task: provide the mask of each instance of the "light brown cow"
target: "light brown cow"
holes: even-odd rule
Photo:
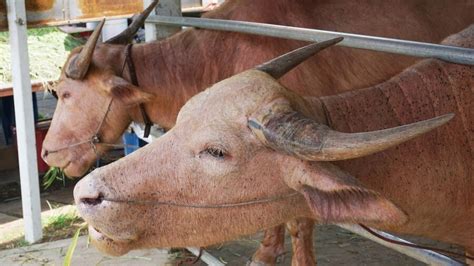
[[[94,48],[94,37],[88,44],[92,58],[86,58],[87,67],[81,67],[79,73],[62,74],[56,89],[59,99],[50,130],[43,145],[43,157],[50,165],[60,167],[70,176],[82,176],[94,162],[108,147],[105,143],[115,143],[131,121],[142,122],[142,117],[137,103],[144,103],[146,112],[153,122],[168,128],[173,126],[179,109],[192,96],[212,84],[296,47],[303,46],[300,42],[234,33],[189,29],[163,41],[133,46],[132,54],[137,70],[140,87],[131,86],[128,68],[122,69],[125,58],[125,44],[134,32],[128,31],[112,42],[122,44],[99,44]],[[323,29],[433,42],[439,42],[444,37],[465,27],[474,20],[474,6],[468,1],[463,2],[411,0],[404,1],[358,2],[347,0],[330,2],[302,0],[295,1],[249,0],[229,0],[218,9],[207,14],[206,17],[252,21]],[[322,96],[375,84],[392,76],[414,62],[414,58],[337,47],[324,52],[295,69],[281,80],[282,84],[302,95]],[[274,263],[276,255],[283,253],[283,229],[279,227],[277,236],[268,235],[256,257],[258,261]],[[76,49],[71,54],[63,69],[68,69],[81,49]],[[91,144],[89,140],[96,133],[102,143]],[[101,122],[107,112],[105,123]]]
[[[220,82],[192,98],[180,111],[175,127],[157,141],[135,153],[112,164],[94,171],[77,184],[74,195],[80,213],[90,225],[90,231],[94,244],[106,253],[121,254],[135,248],[179,246],[203,246],[231,239],[299,217],[313,218],[323,223],[344,222],[362,223],[385,230],[424,236],[464,246],[468,252],[474,251],[474,175],[474,67],[444,63],[437,60],[425,60],[386,82],[376,86],[339,95],[317,98],[303,98],[288,90],[274,79],[283,73],[268,65],[247,71]],[[447,44],[474,47],[474,25],[448,39]],[[455,118],[446,125],[399,146],[389,148],[445,123],[453,117],[447,113],[456,113]],[[443,116],[403,126],[398,126],[438,116]],[[338,132],[363,132],[372,130],[380,131],[351,134]]]

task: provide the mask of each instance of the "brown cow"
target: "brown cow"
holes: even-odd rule
[[[103,251],[120,255],[137,247],[202,246],[224,241],[299,217],[314,218],[323,223],[346,222],[362,223],[385,230],[424,236],[464,246],[468,252],[474,252],[474,175],[474,67],[450,64],[435,60],[424,60],[386,82],[373,87],[338,95],[319,98],[303,98],[283,87],[275,79],[284,72],[271,65],[281,65],[278,60],[220,82],[189,100],[181,110],[175,126],[161,138],[137,152],[112,164],[94,171],[79,182],[73,192],[81,216],[89,223],[93,243]],[[445,43],[474,48],[474,25],[449,39]],[[399,146],[391,147],[439,126],[453,117],[447,113],[455,113],[456,117],[447,125]],[[438,115],[443,116],[414,123]]]
[[[125,45],[109,44],[99,44],[90,54],[90,65],[76,70],[72,69],[70,75],[63,73],[56,89],[59,99],[50,130],[44,143],[43,157],[50,165],[61,167],[70,176],[81,176],[108,147],[105,143],[115,143],[131,120],[141,122],[142,118],[137,103],[144,103],[146,112],[153,122],[168,128],[173,127],[179,108],[192,96],[211,84],[301,45],[301,42],[276,39],[242,34],[190,29],[163,41],[133,46],[132,56],[136,66],[140,85],[139,89],[129,83],[128,69],[123,73],[122,68],[125,57]],[[467,1],[454,4],[449,1],[384,1],[379,3],[344,1],[271,1],[229,0],[217,10],[209,13],[205,17],[253,21],[350,32],[433,42],[438,42],[447,35],[463,28],[474,20],[474,6]],[[320,54],[285,76],[281,81],[284,85],[302,95],[322,96],[375,84],[395,74],[414,62],[412,58],[338,47]],[[276,239],[270,237],[262,244],[270,250],[262,249],[258,256],[260,261],[273,262],[276,255],[282,253],[282,229]],[[71,53],[64,69],[68,69],[79,52],[79,48]],[[127,43],[131,34],[124,34],[113,43]],[[97,132],[101,142],[91,146],[89,139]],[[106,112],[108,117],[104,124],[100,123]],[[88,47],[93,48],[95,44],[92,37]],[[279,243],[275,248],[272,239]]]
[[[56,89],[59,99],[49,132],[45,139],[43,157],[52,166],[62,167],[68,176],[82,176],[95,161],[97,154],[88,142],[70,147],[74,143],[86,140],[94,134],[111,98],[115,99],[110,106],[109,118],[99,131],[102,142],[115,143],[131,121],[141,122],[142,118],[137,103],[145,102],[146,112],[152,121],[168,129],[174,125],[178,111],[189,98],[214,83],[302,45],[301,42],[250,35],[203,30],[189,29],[163,41],[135,45],[131,54],[136,67],[140,89],[128,83],[129,77],[128,68],[123,69],[125,58],[125,44],[133,32],[128,31],[108,44],[100,44],[95,47],[94,38],[88,43],[90,57],[85,56],[80,68],[74,69],[80,49],[73,50],[63,70],[71,69],[69,74],[63,71]],[[446,1],[385,1],[375,4],[355,2],[348,0],[327,3],[323,1],[261,1],[237,0],[225,2],[220,8],[208,13],[205,17],[253,21],[341,31],[432,42],[439,42],[448,35],[459,31],[474,21],[474,4]],[[416,59],[402,56],[338,47],[329,51],[325,51],[285,76],[280,82],[301,95],[319,96],[327,95],[375,84],[392,76],[413,63]],[[102,153],[108,147],[97,143],[97,152]]]

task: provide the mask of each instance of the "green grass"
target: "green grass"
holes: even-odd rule
[[[73,237],[77,230],[84,227],[85,223],[79,216],[74,206],[64,206],[56,213],[44,214],[43,212],[42,217],[43,239],[38,243],[53,241]],[[21,247],[30,245],[24,238],[24,229],[22,223],[9,224],[8,229],[4,228],[0,230],[0,250]],[[82,230],[79,235],[83,235],[87,234],[87,230]],[[50,202],[50,206],[53,208],[55,204]],[[61,206],[59,204],[55,207]]]
[[[24,239],[22,239],[18,241],[17,246],[18,247],[25,247],[30,245],[30,243]]]
[[[48,189],[55,181],[61,181],[63,184],[64,185],[65,180],[65,176],[61,169],[56,167],[50,167],[50,168],[45,174],[43,177],[43,185],[44,189]]]
[[[66,60],[69,53],[73,48],[82,44],[82,42],[77,40],[53,27],[48,27],[44,28],[28,29],[28,43],[30,67],[30,76],[32,80],[46,81],[49,80],[56,80],[59,76],[62,67]],[[0,83],[11,83],[11,58],[8,32],[0,32]]]
[[[59,230],[70,226],[76,222],[81,221],[80,217],[74,214],[59,214],[61,215],[51,217],[47,220],[46,224],[47,230]]]

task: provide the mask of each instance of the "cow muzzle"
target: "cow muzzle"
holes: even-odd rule
[[[42,159],[51,167],[57,167],[61,169],[67,176],[71,178],[80,177],[84,176],[96,160],[96,155],[87,147],[89,146],[83,145],[86,147],[76,147],[73,149],[65,149],[57,151],[43,147],[41,154]]]
[[[109,197],[114,197],[114,190],[107,187],[98,173],[101,171],[96,170],[82,179],[76,185],[74,191],[74,197],[76,206],[80,215],[89,225],[89,233],[96,247],[106,253],[113,255],[121,255],[129,251],[139,238],[140,234],[140,222],[136,220],[139,211],[132,208],[127,204],[122,204],[106,200]]]

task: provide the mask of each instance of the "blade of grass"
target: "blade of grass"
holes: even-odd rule
[[[54,167],[50,167],[50,168],[45,174],[43,178],[43,185],[44,189],[46,189],[50,187],[56,180],[64,182],[63,183],[64,185],[65,179],[64,174],[60,168]]]
[[[77,245],[78,240],[81,230],[87,227],[87,223],[86,225],[84,225],[77,230],[72,239],[72,241],[68,248],[67,252],[64,259],[63,266],[69,266],[71,265],[72,257]]]

